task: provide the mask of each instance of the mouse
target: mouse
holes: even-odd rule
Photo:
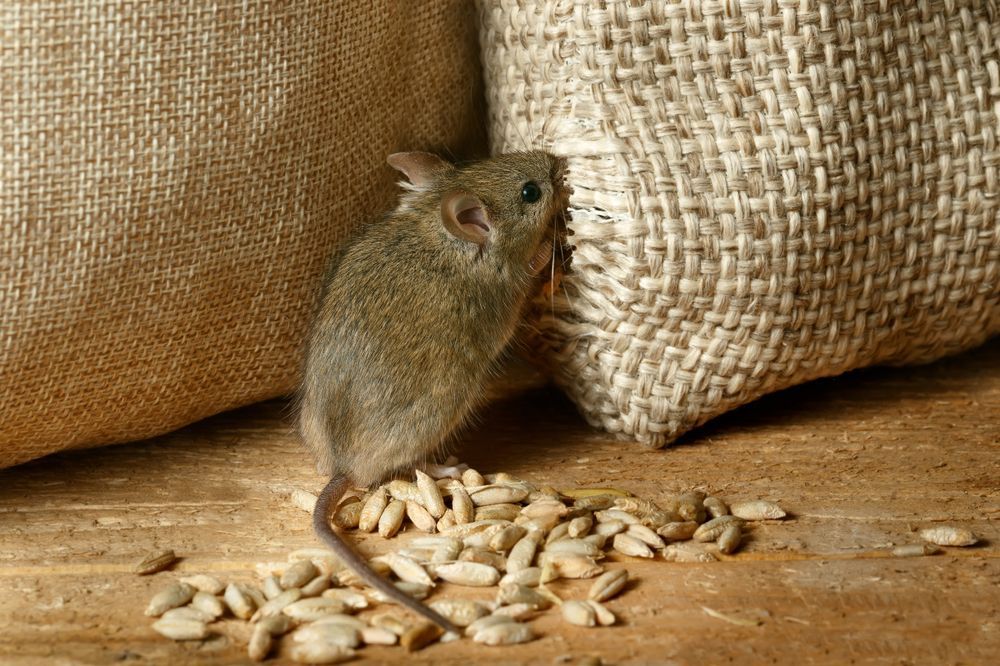
[[[389,154],[386,162],[405,176],[397,206],[356,235],[334,258],[324,279],[319,307],[307,341],[303,376],[298,397],[298,425],[301,438],[314,457],[319,471],[330,479],[319,496],[313,515],[314,530],[341,561],[371,587],[447,631],[461,633],[451,622],[382,578],[330,525],[329,515],[350,487],[370,487],[433,462],[483,400],[486,388],[518,329],[526,305],[542,284],[539,276],[552,259],[559,218],[567,203],[563,183],[566,161],[543,151],[524,151],[456,165],[427,151]]]

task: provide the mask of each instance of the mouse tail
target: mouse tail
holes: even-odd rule
[[[350,484],[348,478],[343,475],[336,475],[329,481],[320,494],[313,513],[313,524],[316,534],[326,543],[345,566],[356,574],[367,584],[387,597],[439,626],[446,631],[461,634],[460,630],[440,614],[398,589],[393,583],[377,574],[369,565],[340,535],[333,531],[329,521],[330,513],[349,488]]]

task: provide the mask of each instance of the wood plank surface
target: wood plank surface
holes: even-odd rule
[[[719,563],[687,564],[630,560],[625,564],[636,580],[625,594],[608,603],[622,621],[618,627],[595,629],[570,628],[551,610],[533,622],[542,639],[512,648],[486,648],[465,640],[406,655],[400,647],[362,649],[365,661],[447,664],[490,663],[572,664],[596,655],[606,664],[845,664],[999,663],[1000,626],[1000,340],[978,350],[920,368],[867,370],[778,393],[718,419],[665,450],[649,451],[589,429],[560,394],[523,372],[507,379],[479,422],[459,439],[458,457],[483,471],[507,471],[542,485],[613,485],[654,500],[684,489],[701,488],[729,500],[765,498],[777,501],[793,515],[790,520],[752,524],[743,550]],[[205,642],[174,643],[155,635],[142,611],[152,593],[183,573],[206,572],[228,579],[253,580],[257,563],[280,561],[293,549],[315,545],[307,514],[290,504],[288,493],[295,488],[317,491],[323,482],[295,438],[285,402],[275,401],[221,415],[158,439],[123,446],[61,454],[0,473],[0,664],[245,664],[246,624],[235,620],[221,622],[218,634]],[[918,542],[917,529],[939,523],[970,527],[982,540],[978,546],[923,558],[893,558],[891,545]],[[184,558],[174,570],[143,578],[130,573],[133,564],[155,548],[172,548]],[[387,551],[410,537],[404,534],[392,543],[373,536],[352,537],[365,554]],[[588,583],[568,580],[554,586],[565,597],[583,596]],[[444,585],[434,596],[489,597]]]

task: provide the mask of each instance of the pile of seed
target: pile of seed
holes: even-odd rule
[[[536,486],[504,473],[483,476],[465,465],[416,472],[415,483],[396,479],[368,494],[349,498],[335,512],[334,523],[343,530],[377,531],[385,539],[397,535],[407,521],[424,534],[408,541],[402,549],[370,559],[371,566],[415,599],[427,599],[439,580],[458,586],[498,589],[492,602],[443,597],[428,603],[478,643],[492,646],[524,643],[537,637],[528,620],[556,606],[566,623],[586,627],[614,625],[616,615],[603,603],[622,592],[629,578],[626,568],[605,569],[603,561],[608,550],[629,557],[664,559],[677,562],[709,562],[738,549],[745,520],[781,519],[786,515],[775,503],[760,501],[727,504],[696,490],[656,503],[610,487],[561,490]],[[202,639],[209,635],[208,625],[228,612],[253,624],[247,652],[252,660],[265,660],[279,637],[289,633],[291,659],[305,663],[334,663],[351,658],[360,645],[402,645],[411,652],[437,640],[455,640],[434,625],[384,610],[361,620],[356,614],[386,600],[366,587],[327,550],[307,549],[294,552],[280,575],[269,574],[257,585],[223,582],[205,575],[186,577],[154,596],[145,614],[159,618],[152,628],[175,641]],[[546,586],[557,579],[593,579],[585,599],[562,599]]]

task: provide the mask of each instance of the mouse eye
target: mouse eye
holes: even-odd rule
[[[536,203],[541,197],[542,192],[538,184],[532,181],[529,181],[522,186],[521,195],[522,200],[527,203]]]

